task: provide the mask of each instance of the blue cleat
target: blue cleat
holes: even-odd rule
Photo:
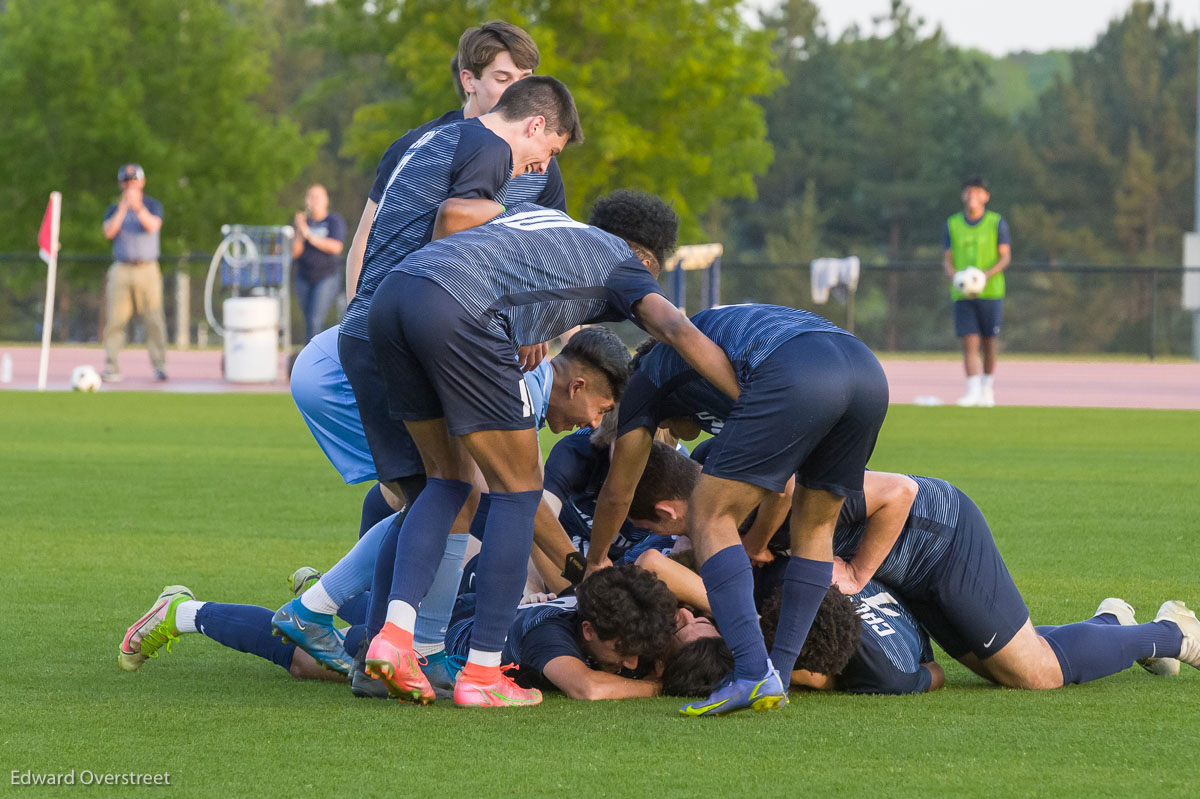
[[[298,597],[283,606],[273,616],[271,624],[273,634],[293,643],[308,653],[324,667],[342,674],[349,674],[353,664],[352,658],[344,651],[344,635],[333,626],[333,617],[328,614],[315,613],[304,607]]]
[[[782,707],[788,704],[787,694],[778,672],[768,659],[768,673],[758,680],[736,680],[731,678],[716,689],[707,699],[685,705],[680,710],[681,714],[694,717],[705,716],[720,716],[746,709],[753,709],[756,713]]]
[[[426,662],[420,666],[433,689],[438,699],[452,698],[455,682],[458,674],[462,669],[465,662],[462,658],[448,656],[446,652],[443,650],[427,657]]]

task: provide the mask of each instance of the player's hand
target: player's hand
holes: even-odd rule
[[[545,603],[555,599],[557,594],[551,592],[532,592],[524,595],[520,603],[521,606],[534,604]]]
[[[544,360],[548,353],[548,343],[544,342],[540,344],[521,346],[518,351],[518,360],[523,372],[527,372],[533,370]]]
[[[756,551],[747,550],[747,554],[752,564],[756,567],[761,567],[770,564],[774,559],[774,554],[770,552],[768,548],[764,547]]]
[[[833,583],[842,593],[847,595],[856,594],[864,588],[866,581],[861,579],[855,572],[854,564],[835,556],[833,560]]]
[[[136,212],[141,210],[143,206],[143,196],[141,191],[135,187],[130,187],[126,189],[125,200],[128,208]]]
[[[613,565],[610,559],[606,555],[601,561],[593,562],[589,560],[585,574],[584,579],[596,572],[612,566]]]
[[[297,212],[294,217],[293,225],[296,229],[297,233],[303,237],[307,235],[309,231],[306,216],[304,212]]]

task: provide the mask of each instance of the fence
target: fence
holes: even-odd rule
[[[1150,357],[1192,355],[1192,314],[1181,307],[1182,267],[1056,266],[1017,264],[1008,269],[1002,338],[1007,351],[1055,354],[1124,354]],[[887,265],[864,265],[855,302],[854,332],[876,351],[952,351],[958,348],[951,326],[951,301],[940,263],[903,263]],[[769,302],[814,310],[839,324],[847,324],[847,308],[833,300],[823,305],[812,304],[809,265],[744,262],[724,259],[719,277],[721,302]],[[96,342],[102,331],[104,275],[110,260],[107,256],[61,255],[53,341]],[[0,340],[37,342],[40,338],[45,269],[35,255],[0,255]],[[163,257],[165,308],[172,340],[177,346],[185,327],[188,347],[207,337],[203,308],[203,277],[211,256]],[[701,273],[685,273],[685,295],[689,312],[701,309]],[[302,316],[297,312],[292,314],[295,340],[302,341]]]

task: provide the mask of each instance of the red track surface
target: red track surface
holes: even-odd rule
[[[1001,359],[995,389],[999,405],[1181,409],[1200,410],[1200,363],[1099,362],[1023,360]],[[284,357],[280,356],[280,380],[271,384],[232,384],[221,379],[219,350],[168,352],[169,382],[155,383],[146,351],[131,347],[120,354],[124,382],[104,385],[105,392],[131,390],[200,393],[235,392],[286,392]],[[950,405],[966,390],[960,362],[948,360],[910,360],[884,357],[883,364],[890,383],[892,403],[911,404],[919,397],[935,397]],[[104,354],[97,348],[58,346],[51,349],[48,389],[69,390],[69,376],[75,365],[90,364],[102,371]],[[34,346],[0,346],[0,358],[9,353],[13,363],[12,380],[0,389],[33,390],[36,386],[39,350]]]

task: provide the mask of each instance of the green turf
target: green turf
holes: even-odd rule
[[[538,709],[490,712],[353,700],[342,685],[294,682],[278,667],[193,635],[134,675],[117,670],[115,653],[124,630],[168,583],[183,582],[202,599],[279,605],[287,598],[286,576],[298,565],[328,566],[354,539],[363,487],[344,487],[313,443],[286,396],[0,394],[0,602],[5,666],[0,681],[0,762],[10,771],[171,772],[174,796],[587,796],[802,795],[887,797],[945,795],[1189,795],[1200,716],[1200,678],[1186,666],[1180,679],[1155,679],[1135,668],[1100,682],[1041,695],[991,688],[958,666],[947,664],[949,687],[933,695],[903,698],[798,695],[783,712],[706,720],[679,719],[670,699],[587,704],[551,697]],[[895,407],[888,417],[872,466],[948,477],[978,500],[1037,622],[1062,623],[1088,616],[1105,595],[1123,595],[1148,619],[1165,597],[1200,603],[1199,414],[1183,412]]]

